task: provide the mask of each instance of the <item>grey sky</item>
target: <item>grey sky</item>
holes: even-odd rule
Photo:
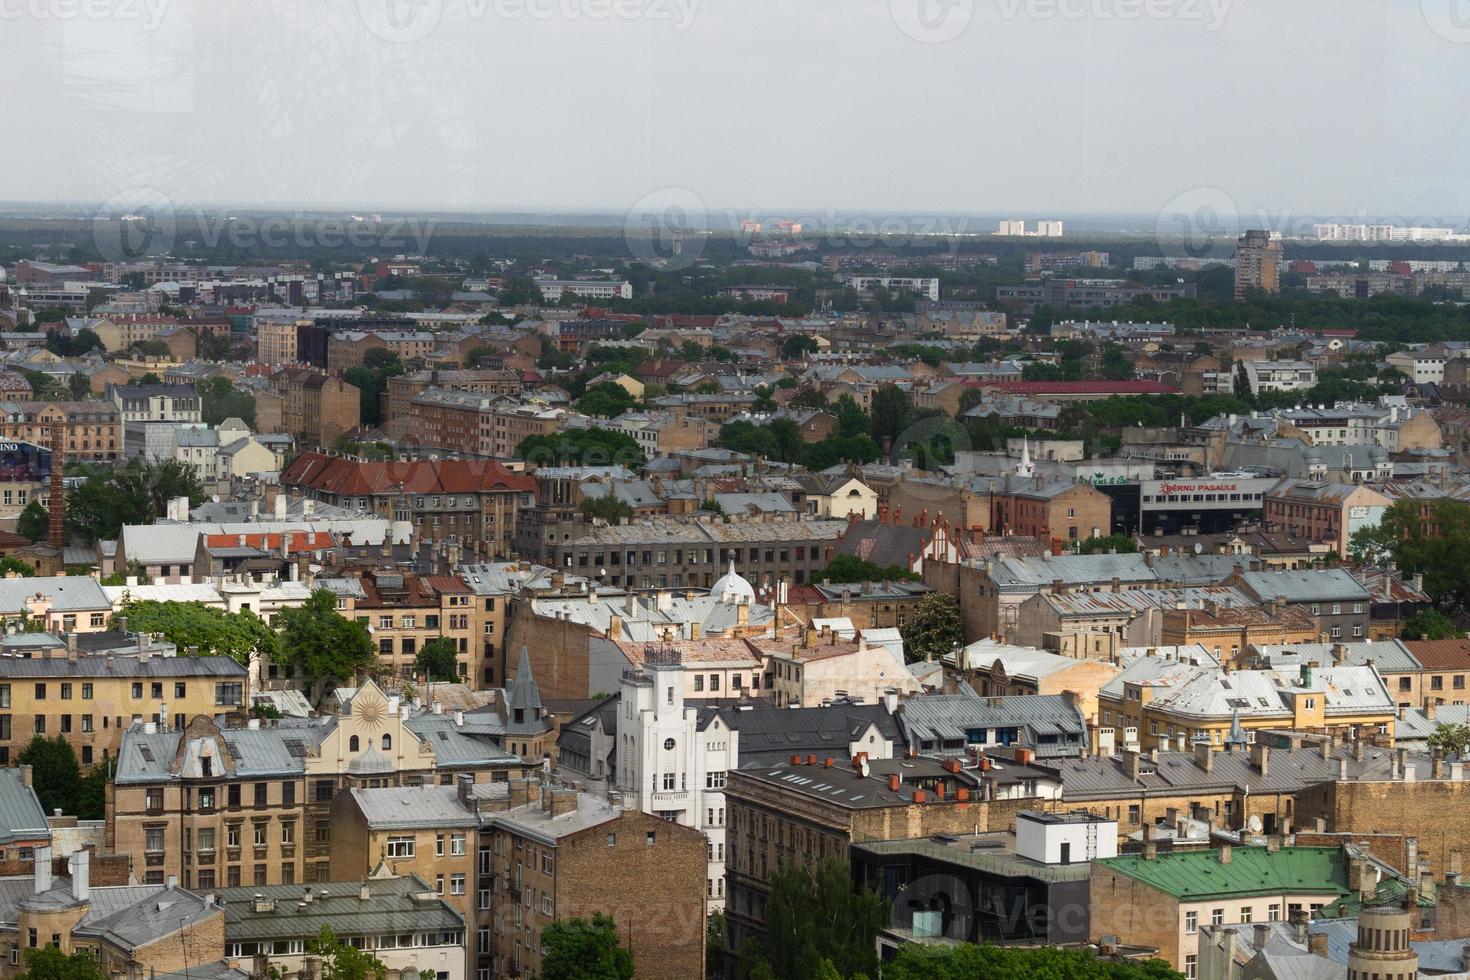
[[[765,216],[819,209],[1153,214],[1197,188],[1216,189],[1254,224],[1259,211],[1325,218],[1369,215],[1452,218],[1470,210],[1460,178],[1468,148],[1462,112],[1470,97],[1470,0],[655,0],[0,0],[0,64],[13,140],[0,179],[0,200],[53,201],[160,195],[171,201],[282,206],[622,209],[665,188],[685,188],[711,208],[749,209]]]

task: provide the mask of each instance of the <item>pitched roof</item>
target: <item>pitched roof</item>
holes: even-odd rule
[[[482,460],[434,460],[372,463],[309,451],[297,457],[281,475],[281,484],[291,486],[301,486],[333,494],[376,495],[401,491],[414,494],[431,493],[485,493],[489,492],[532,493],[536,492],[536,481],[533,477],[514,474],[500,462]]]

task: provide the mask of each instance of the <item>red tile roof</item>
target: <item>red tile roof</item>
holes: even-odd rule
[[[252,547],[267,551],[280,552],[282,541],[282,533],[247,533],[242,535],[234,534],[213,534],[205,536],[205,546],[210,549],[243,546]],[[330,533],[324,531],[318,532],[290,532],[287,547],[287,554],[316,551],[333,547],[335,543]]]
[[[513,473],[500,462],[475,460],[447,460],[376,463],[313,452],[299,455],[281,475],[282,485],[305,487],[330,494],[364,496],[397,493],[535,493],[537,484],[534,478]]]
[[[1470,670],[1470,640],[1464,639],[1455,640],[1417,641],[1404,641],[1410,653],[1430,670]]]

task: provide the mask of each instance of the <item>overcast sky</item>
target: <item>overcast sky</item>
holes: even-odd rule
[[[622,210],[670,195],[767,216],[831,208],[913,212],[1122,213],[1153,215],[1205,199],[1253,216],[1464,216],[1470,87],[1470,0],[332,0],[0,0],[0,66],[11,138],[0,173],[0,200],[58,201],[161,196],[171,201],[291,207]]]

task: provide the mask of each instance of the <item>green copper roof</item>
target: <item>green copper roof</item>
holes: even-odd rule
[[[1099,864],[1184,901],[1202,900],[1216,897],[1308,893],[1342,896],[1349,894],[1346,871],[1339,848],[1296,847],[1270,851],[1262,847],[1234,847],[1230,864],[1220,864],[1220,850],[1194,852],[1160,853],[1154,861],[1145,860],[1141,854],[1099,860]]]

